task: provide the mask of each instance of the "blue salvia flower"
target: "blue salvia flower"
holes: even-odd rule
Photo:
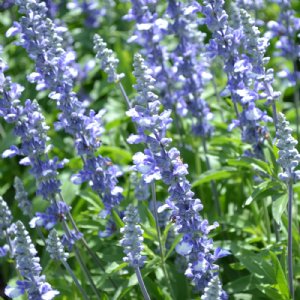
[[[55,229],[52,229],[50,232],[46,241],[47,247],[46,245],[46,249],[50,255],[50,257],[54,260],[60,261],[64,266],[71,276],[76,285],[80,291],[82,295],[85,300],[88,300],[89,298],[86,293],[83,289],[71,268],[67,262],[67,259],[69,255],[69,253],[65,252],[64,247]]]
[[[283,172],[279,174],[279,178],[283,181],[287,183],[293,183],[300,179],[300,171],[294,169],[299,165],[300,161],[300,155],[296,147],[298,143],[296,139],[291,135],[292,131],[293,130],[289,127],[289,123],[281,112],[278,116],[278,127],[276,132],[276,136],[277,140],[276,145],[279,150],[278,156],[279,154],[278,162],[281,166],[283,168]]]
[[[9,244],[8,230],[12,223],[12,215],[10,210],[3,198],[0,195],[0,240],[2,239],[6,239],[6,243],[7,241]],[[5,255],[9,252],[7,251],[11,250],[8,244],[4,244],[4,246],[1,246],[0,249],[0,257],[6,256]]]
[[[46,249],[50,255],[50,257],[54,260],[62,261],[66,261],[69,255],[66,251],[65,253],[64,247],[59,238],[56,230],[54,229],[52,229],[49,234],[47,238],[46,243],[47,244]]]
[[[126,210],[125,215],[123,219],[125,225],[121,230],[122,235],[123,233],[123,238],[120,242],[124,250],[125,256],[123,260],[128,263],[134,268],[139,267],[143,267],[144,263],[145,263],[146,257],[141,254],[143,247],[142,245],[143,241],[143,231],[138,223],[140,222],[138,212],[136,208],[132,205],[129,205]]]
[[[266,98],[267,100],[266,105],[272,105],[273,111],[273,115],[275,126],[277,122],[277,115],[276,110],[275,101],[279,99],[281,93],[277,91],[274,91],[272,86],[274,78],[273,73],[273,69],[267,68],[265,66],[269,61],[269,57],[266,57],[265,55],[268,44],[268,40],[266,38],[260,37],[260,33],[258,29],[254,24],[254,22],[250,15],[245,10],[241,9],[240,12],[241,20],[241,24],[243,31],[244,36],[243,41],[243,45],[245,54],[249,57],[252,67],[253,87],[253,95],[255,91],[258,96],[255,97],[258,99],[262,99]]]
[[[213,229],[218,226],[217,222],[210,226],[208,221],[202,218],[199,214],[203,207],[200,199],[195,199],[189,181],[185,178],[188,173],[187,165],[183,163],[180,157],[180,152],[175,148],[170,148],[171,139],[166,138],[167,127],[172,121],[170,117],[170,111],[164,111],[160,113],[160,102],[157,97],[153,92],[155,80],[152,77],[148,68],[144,65],[144,61],[140,55],[136,55],[134,61],[134,74],[137,81],[135,88],[138,93],[135,106],[127,112],[127,113],[137,125],[137,134],[131,135],[128,139],[128,143],[144,143],[148,146],[143,153],[140,152],[134,155],[133,160],[135,165],[134,169],[142,174],[144,181],[148,183],[161,179],[168,185],[169,198],[166,200],[166,204],[161,207],[160,211],[167,209],[171,209],[171,218],[176,224],[177,232],[183,234],[182,240],[179,243],[176,248],[177,253],[187,258],[188,262],[188,267],[185,273],[193,282],[197,291],[203,291],[213,276],[218,276],[218,266],[214,264],[215,260],[227,253],[217,250],[213,253],[213,241],[208,238],[208,233]]]
[[[174,65],[173,83],[175,80],[179,86],[177,90],[172,95],[177,101],[177,112],[181,115],[193,115],[193,121],[192,130],[195,135],[204,137],[208,137],[212,134],[213,128],[210,122],[213,116],[207,104],[202,95],[204,85],[211,76],[209,72],[209,60],[205,56],[206,50],[204,44],[205,35],[198,30],[199,23],[199,19],[197,14],[200,10],[200,5],[195,1],[188,1],[188,3],[184,3],[180,1],[173,0],[169,0],[167,12],[173,23],[169,24],[170,34],[174,34],[178,40],[178,44],[175,50],[170,53],[170,57]]]
[[[230,94],[233,102],[238,119],[233,121],[229,128],[240,127],[242,131],[242,140],[252,145],[255,157],[263,158],[262,148],[262,144],[265,139],[267,130],[264,123],[273,120],[256,106],[256,101],[261,98],[256,89],[255,77],[257,77],[255,66],[252,65],[251,59],[247,54],[247,45],[243,46],[245,38],[250,38],[243,31],[243,25],[238,28],[234,28],[229,25],[228,16],[223,8],[225,1],[206,0],[202,8],[202,12],[205,17],[205,23],[212,32],[212,38],[209,44],[208,50],[212,56],[220,56],[224,62],[224,69],[228,78],[227,87],[223,94],[224,95]],[[262,43],[259,49],[261,51],[265,51],[266,44]],[[239,103],[242,108],[242,112],[240,113],[237,106]],[[263,68],[263,64],[259,67]]]
[[[293,195],[293,186],[294,182],[300,180],[300,171],[295,169],[299,166],[300,160],[300,155],[298,151],[295,146],[299,143],[293,138],[291,134],[292,130],[289,126],[289,122],[288,122],[283,114],[279,114],[278,119],[278,124],[276,134],[277,141],[276,145],[279,150],[278,156],[279,156],[277,161],[281,166],[283,168],[283,172],[278,175],[280,180],[286,183],[288,191],[288,248],[288,256],[287,260],[288,270],[288,279],[290,294],[291,298],[294,299],[293,272],[293,255],[292,251],[293,247],[292,225],[292,221]]]
[[[87,181],[92,187],[101,197],[106,209],[104,214],[109,213],[111,209],[121,201],[122,197],[122,189],[117,186],[117,178],[120,174],[119,170],[113,165],[109,159],[95,154],[101,144],[100,138],[103,131],[102,120],[103,111],[97,114],[92,110],[87,114],[83,113],[85,109],[82,103],[78,100],[77,95],[73,91],[74,80],[73,79],[77,72],[74,72],[74,52],[64,50],[61,26],[57,26],[49,19],[46,16],[47,9],[44,3],[37,0],[16,0],[20,13],[26,15],[21,18],[20,23],[15,23],[13,27],[7,32],[7,35],[14,35],[19,33],[21,37],[19,44],[25,48],[31,58],[35,61],[37,71],[28,76],[31,82],[36,82],[39,89],[46,88],[52,91],[48,96],[56,102],[57,106],[61,113],[55,127],[57,129],[63,129],[74,137],[77,151],[84,161],[84,167],[79,173],[72,176],[71,180],[76,184],[80,184]]]
[[[124,76],[124,73],[118,74],[116,70],[119,63],[119,61],[114,55],[113,51],[107,48],[107,45],[100,36],[96,34],[94,37],[94,49],[96,53],[96,57],[101,61],[101,67],[108,75],[108,82],[112,82],[116,83],[120,81]]]
[[[36,179],[37,187],[37,195],[41,195],[43,199],[50,202],[50,206],[45,213],[37,213],[37,218],[40,220],[39,223],[49,228],[61,219],[61,215],[68,212],[69,208],[65,203],[61,202],[56,203],[56,197],[60,192],[61,183],[59,179],[57,170],[63,167],[67,160],[58,161],[58,158],[49,159],[48,152],[51,148],[48,142],[49,138],[47,134],[49,127],[46,125],[44,117],[39,106],[36,101],[26,100],[24,107],[20,102],[19,97],[23,88],[17,84],[11,82],[11,78],[4,75],[5,64],[0,60],[0,115],[9,123],[15,123],[14,133],[21,139],[21,145],[18,147],[14,145],[3,152],[2,157],[12,157],[16,155],[25,156],[20,160],[20,164],[32,167],[30,171]],[[17,198],[25,196],[23,190],[22,195],[17,193]],[[63,207],[66,209],[58,209]]]
[[[218,277],[213,277],[206,288],[205,287],[204,293],[201,299],[204,300],[219,300],[224,299],[223,297],[223,293],[221,284]]]
[[[68,234],[65,233],[62,237],[62,244],[70,251],[71,251],[75,243],[83,237],[83,234],[80,232],[73,230],[72,230],[68,232]]]
[[[300,29],[300,18],[296,16],[295,12],[292,8],[290,0],[273,0],[272,2],[278,3],[280,9],[280,13],[277,21],[269,21],[267,25],[269,30],[266,34],[267,38],[279,38],[276,44],[276,50],[274,53],[275,55],[283,57],[290,60],[294,63],[300,58],[300,45],[296,42],[298,33]],[[300,74],[296,68],[292,72],[287,69],[281,71],[279,75],[283,78],[287,78],[294,85],[300,78]]]
[[[172,70],[167,64],[169,60],[169,55],[166,47],[161,45],[160,43],[168,32],[168,21],[158,16],[156,9],[158,1],[156,0],[131,0],[132,7],[124,18],[129,21],[135,21],[136,25],[134,33],[129,40],[131,42],[135,42],[141,46],[141,52],[147,59],[147,64],[152,71],[152,75],[157,79],[157,88],[162,100],[163,105],[168,109],[173,108],[176,104],[176,97],[172,96],[172,90],[175,82],[172,78],[174,72]]]
[[[39,259],[37,256],[37,252],[34,246],[26,229],[21,221],[17,221],[15,231],[16,236],[14,240],[14,255],[16,262],[16,267],[20,274],[23,278],[23,280],[17,280],[17,287],[6,287],[5,292],[6,295],[11,298],[15,298],[27,292],[27,296],[29,300],[49,300],[54,298],[59,292],[52,289],[51,285],[45,281],[45,276],[41,275],[42,267],[40,266]]]
[[[25,189],[23,184],[20,178],[16,177],[15,178],[14,183],[15,193],[16,191],[15,198],[18,203],[18,207],[21,209],[23,214],[28,216],[32,216],[32,204],[28,199],[28,194]]]
[[[66,203],[61,201],[56,201],[58,202],[54,202],[48,207],[47,208],[45,212],[37,212],[35,217],[30,221],[30,227],[33,228],[38,227],[36,226],[41,227],[41,226],[49,230],[52,228],[59,222],[66,220],[66,215],[70,212],[70,208]]]

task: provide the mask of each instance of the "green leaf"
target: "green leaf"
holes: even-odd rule
[[[273,181],[269,180],[263,182],[256,187],[255,188],[250,197],[248,197],[243,206],[243,207],[249,205],[254,201],[262,200],[266,198],[268,196],[273,196],[275,192],[274,190],[277,188],[279,188],[277,183]]]
[[[256,286],[259,282],[259,281],[253,274],[251,275],[244,276],[233,281],[225,285],[224,288],[228,293],[233,294],[237,293],[238,292],[242,292],[249,291],[256,288]]]
[[[242,161],[246,162],[252,165],[257,169],[263,172],[265,172],[270,175],[272,175],[272,171],[269,164],[261,160],[257,159],[253,157],[241,157],[241,161]]]
[[[115,210],[112,210],[112,215],[115,222],[117,226],[118,229],[119,227],[119,229],[123,227],[124,227],[124,223],[121,219],[118,214]]]
[[[213,170],[209,170],[201,174],[202,175],[198,177],[200,178],[194,182],[193,181],[192,187],[195,187],[205,183],[209,182],[213,180],[219,180],[226,179],[232,177],[237,174],[237,170],[234,168],[226,167],[222,167],[224,168]]]
[[[272,213],[275,220],[279,225],[281,222],[281,217],[284,212],[285,211],[287,206],[288,198],[287,194],[284,194],[280,196],[272,203]]]
[[[165,260],[167,260],[170,255],[171,255],[176,246],[180,241],[182,239],[182,235],[177,235],[172,244],[170,248],[165,257]]]
[[[270,254],[275,272],[276,276],[277,285],[280,292],[284,299],[289,299],[289,289],[287,280],[281,265],[276,255],[272,252],[270,252]]]

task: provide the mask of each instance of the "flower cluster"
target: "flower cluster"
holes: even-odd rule
[[[45,119],[37,102],[36,101],[26,100],[25,105],[21,105],[19,98],[23,89],[20,85],[11,82],[11,78],[4,75],[5,66],[3,61],[0,61],[0,76],[2,80],[0,82],[0,91],[1,95],[0,102],[0,114],[6,122],[15,124],[14,133],[20,137],[22,142],[19,147],[14,145],[3,152],[2,157],[12,157],[16,155],[25,156],[20,161],[21,165],[31,166],[31,173],[35,176],[37,183],[37,194],[42,195],[45,200],[52,200],[56,194],[60,192],[60,182],[57,177],[57,169],[62,168],[67,160],[59,162],[57,158],[49,159],[47,154],[52,146],[47,144],[49,139],[47,135],[48,127],[45,122]]]
[[[60,111],[59,120],[56,124],[56,129],[63,129],[74,137],[77,151],[84,161],[84,167],[80,172],[72,177],[72,181],[77,184],[85,182],[89,182],[92,187],[100,196],[105,205],[106,213],[109,213],[112,207],[118,204],[122,198],[122,189],[117,186],[117,178],[120,174],[117,168],[113,165],[109,159],[95,154],[101,143],[100,138],[103,131],[102,121],[101,119],[103,112],[101,111],[97,114],[91,110],[88,114],[84,114],[85,109],[83,105],[78,99],[76,93],[72,91],[74,83],[74,77],[78,73],[74,68],[74,52],[69,50],[65,51],[63,45],[63,39],[62,34],[66,29],[61,26],[57,26],[51,20],[46,17],[47,9],[44,3],[37,0],[17,0],[16,3],[19,7],[19,13],[26,15],[21,18],[20,23],[15,22],[13,27],[6,33],[9,36],[20,34],[22,39],[17,43],[24,47],[30,56],[35,62],[36,71],[29,75],[28,78],[31,82],[36,82],[38,90],[48,88],[51,92],[48,97],[56,101],[57,106]]]
[[[0,239],[7,239],[8,237],[8,230],[11,225],[12,221],[12,215],[10,210],[3,198],[0,195]],[[5,244],[5,245],[0,247],[0,257],[2,257],[6,255],[8,251],[9,247],[9,245]]]
[[[108,75],[108,82],[114,82],[116,83],[120,81],[124,76],[124,74],[117,74],[116,69],[119,62],[119,60],[113,56],[113,51],[107,48],[107,45],[100,36],[96,34],[94,37],[94,49],[96,53],[96,57],[100,60],[101,60],[101,67]]]
[[[25,189],[23,184],[20,178],[16,177],[15,178],[14,182],[15,194],[15,199],[17,200],[19,208],[21,209],[23,214],[31,217],[32,215],[32,205],[31,203],[28,199],[28,194]]]
[[[129,205],[126,210],[123,220],[125,224],[124,228],[121,228],[121,232],[124,236],[120,243],[123,247],[126,255],[123,260],[127,263],[134,268],[141,267],[145,264],[146,257],[141,255],[141,251],[143,250],[142,241],[143,243],[143,236],[142,238],[143,231],[139,225],[138,226],[139,220],[138,211],[133,205]]]
[[[136,21],[136,27],[134,32],[129,41],[138,43],[142,48],[141,52],[147,59],[147,64],[152,71],[152,75],[157,81],[157,87],[164,106],[169,109],[174,107],[177,98],[172,97],[171,89],[174,87],[170,84],[176,82],[172,80],[173,70],[167,66],[167,64],[169,57],[166,47],[159,44],[167,33],[168,27],[168,22],[164,18],[160,18],[157,13],[156,10],[158,2],[155,0],[146,1],[140,0],[131,0],[132,6],[128,13],[124,18],[129,21]]]
[[[265,74],[264,63],[267,61],[262,58],[268,44],[265,39],[259,39],[257,29],[246,12],[241,10],[240,19],[241,23],[236,22],[235,27],[230,26],[227,14],[223,8],[225,1],[205,0],[202,8],[202,12],[205,17],[205,23],[212,32],[212,38],[209,44],[208,50],[212,56],[220,56],[224,62],[224,69],[228,78],[227,87],[223,93],[224,96],[230,93],[238,120],[233,121],[229,128],[240,127],[242,131],[242,140],[252,145],[255,157],[263,158],[262,148],[262,144],[265,139],[267,131],[265,123],[273,120],[262,111],[255,105],[257,100],[265,98],[270,102],[279,96],[271,90],[270,81],[271,83],[274,77],[268,78]],[[242,112],[238,112],[238,105],[242,106]],[[266,75],[272,75],[271,71]],[[263,92],[267,89],[267,94]]]
[[[20,275],[25,279],[17,281],[17,287],[6,287],[5,292],[6,295],[11,298],[15,298],[18,297],[26,292],[29,300],[45,299],[49,300],[54,298],[59,292],[52,289],[51,285],[45,281],[45,276],[41,275],[42,268],[39,263],[39,258],[36,256],[37,252],[33,245],[29,235],[22,222],[18,221],[16,224],[15,232],[14,247],[14,255],[16,262],[16,267],[19,271]]]
[[[206,288],[205,287],[204,293],[202,297],[202,300],[211,300],[222,299],[224,291],[222,291],[222,287],[218,277],[213,277]]]
[[[196,290],[203,291],[212,277],[218,276],[218,266],[214,264],[215,260],[223,255],[217,256],[217,252],[213,253],[213,242],[207,236],[210,231],[219,225],[217,223],[209,225],[207,220],[203,219],[199,214],[203,207],[200,200],[194,198],[194,194],[191,190],[191,186],[185,175],[188,175],[187,165],[183,163],[180,157],[180,152],[175,148],[170,148],[171,139],[166,138],[167,127],[172,121],[170,117],[170,111],[164,111],[159,114],[160,106],[160,102],[157,97],[153,92],[155,80],[151,76],[148,68],[144,65],[144,61],[140,55],[136,55],[134,61],[134,72],[137,82],[135,88],[138,93],[136,100],[136,105],[131,109],[127,113],[137,125],[137,134],[131,135],[128,139],[128,143],[145,143],[147,146],[143,153],[140,152],[134,155],[133,159],[135,164],[134,169],[142,174],[144,181],[148,183],[161,179],[168,187],[169,198],[166,200],[166,204],[161,207],[160,211],[167,209],[171,209],[171,217],[176,224],[177,232],[183,234],[182,240],[179,243],[176,248],[177,253],[186,257],[188,261],[188,267],[185,273],[194,283]]]
[[[50,232],[46,241],[47,246],[46,248],[52,259],[60,261],[66,261],[68,257],[68,253],[64,251],[64,247],[59,238],[56,230],[54,229],[53,228]]]
[[[298,73],[297,69],[296,62],[300,57],[300,45],[296,42],[297,36],[300,30],[300,18],[295,15],[295,11],[293,10],[291,5],[291,1],[287,0],[272,0],[278,4],[280,8],[280,12],[279,17],[277,21],[269,21],[267,25],[269,30],[266,34],[266,38],[278,38],[276,45],[276,50],[275,55],[283,57],[290,60],[294,63],[294,68],[293,72],[287,69],[282,70],[279,75],[283,78],[287,78],[294,85],[300,77],[299,71]]]
[[[213,116],[207,104],[202,95],[205,83],[212,77],[209,71],[209,62],[204,44],[205,34],[198,31],[200,20],[197,15],[200,10],[200,6],[196,1],[192,1],[185,3],[173,0],[168,3],[167,15],[174,21],[169,23],[169,34],[173,35],[178,39],[178,43],[174,51],[170,52],[170,59],[172,60],[174,67],[173,79],[179,83],[178,90],[173,93],[174,98],[177,99],[177,110],[180,115],[194,116],[192,128],[194,134],[203,137],[208,137],[212,134],[213,128],[210,122]]]
[[[276,133],[277,142],[276,145],[279,150],[279,156],[278,163],[283,167],[283,172],[279,174],[279,178],[286,183],[298,181],[300,178],[300,171],[294,169],[299,165],[300,161],[300,155],[296,147],[297,143],[298,144],[297,140],[293,138],[291,134],[293,130],[289,127],[289,123],[281,112],[278,117],[278,127]]]

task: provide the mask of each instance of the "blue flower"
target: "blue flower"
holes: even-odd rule
[[[129,205],[126,210],[123,220],[125,224],[123,228],[121,228],[121,233],[123,234],[123,238],[120,242],[124,249],[124,253],[127,255],[123,259],[124,261],[130,263],[128,264],[134,268],[138,267],[142,267],[145,263],[146,257],[141,255],[141,251],[143,250],[142,241],[143,243],[143,236],[142,238],[143,231],[139,225],[139,218],[137,209],[133,205]]]
[[[48,300],[53,299],[59,292],[53,289],[45,280],[45,276],[41,275],[42,268],[39,263],[39,258],[36,256],[37,252],[32,243],[29,235],[24,226],[19,220],[16,224],[16,236],[14,240],[14,257],[16,261],[16,267],[24,279],[17,281],[17,287],[9,287],[9,286],[5,288],[5,294],[11,298],[15,298],[27,292],[28,300],[37,300],[41,299]]]

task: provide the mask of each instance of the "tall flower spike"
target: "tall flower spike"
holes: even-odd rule
[[[61,112],[59,116],[59,120],[55,125],[56,130],[63,129],[74,137],[77,152],[82,158],[84,164],[84,168],[70,178],[74,184],[80,184],[84,182],[88,182],[92,188],[101,198],[105,206],[105,210],[103,215],[110,213],[111,209],[121,201],[122,197],[122,189],[117,186],[117,177],[121,175],[115,165],[114,167],[109,159],[95,153],[101,145],[101,136],[103,132],[102,116],[104,112],[100,111],[97,115],[92,109],[84,115],[85,108],[73,90],[74,86],[74,78],[77,73],[73,66],[75,58],[74,52],[69,49],[65,50],[63,43],[64,39],[62,34],[66,29],[56,25],[51,19],[47,18],[47,9],[44,2],[37,0],[16,0],[16,3],[19,7],[19,12],[24,15],[21,19],[19,23],[15,22],[13,27],[7,31],[7,36],[20,34],[20,39],[18,44],[23,46],[26,50],[31,58],[35,61],[35,71],[28,76],[28,80],[37,84],[37,89],[50,89],[49,98],[55,101],[58,108]],[[34,32],[31,28],[35,28]]]
[[[100,36],[96,34],[94,37],[94,51],[97,53],[96,56],[101,62],[101,67],[108,75],[108,81],[117,83],[118,82],[124,77],[124,73],[118,74],[117,71],[117,67],[119,63],[119,61],[115,56],[112,50],[108,49],[106,44]]]
[[[139,218],[137,209],[133,205],[129,205],[125,212],[125,216],[123,220],[125,224],[124,228],[121,228],[121,232],[124,236],[120,243],[123,247],[126,255],[123,260],[128,263],[134,268],[139,267],[143,267],[146,257],[141,255],[141,251],[143,250],[142,241],[143,243],[143,236],[142,238],[143,231],[138,223],[139,223]]]
[[[292,184],[296,181],[300,180],[300,171],[294,169],[299,165],[300,161],[300,155],[298,151],[295,146],[299,143],[295,140],[291,134],[293,130],[289,127],[289,123],[281,112],[278,116],[278,126],[276,134],[277,140],[276,146],[279,150],[279,154],[278,162],[281,166],[283,168],[283,172],[279,174],[279,178],[283,181],[287,183],[291,182]]]
[[[14,254],[16,262],[16,267],[24,279],[17,281],[17,287],[6,287],[5,292],[6,295],[11,298],[15,298],[27,292],[28,300],[37,300],[41,299],[48,300],[53,299],[59,292],[52,289],[51,285],[45,281],[45,276],[41,275],[42,268],[39,263],[39,258],[36,256],[37,252],[33,245],[29,235],[22,222],[18,221],[16,224],[16,236],[14,240]]]
[[[293,183],[300,179],[300,171],[295,169],[299,164],[300,160],[300,156],[298,151],[295,147],[298,142],[293,138],[291,134],[292,130],[289,126],[289,122],[288,122],[283,114],[279,114],[278,121],[277,131],[276,132],[277,142],[276,146],[280,149],[278,155],[279,155],[278,162],[283,168],[283,173],[279,173],[279,178],[286,183],[288,191],[288,248],[288,260],[287,258],[288,266],[288,278],[290,294],[291,298],[294,299],[293,272],[293,261],[292,244],[293,240],[292,233],[292,223],[293,193]]]
[[[11,248],[10,241],[8,235],[8,230],[11,225],[12,221],[12,215],[10,210],[3,198],[0,195],[0,240],[5,238],[8,243],[9,244],[4,244],[4,246],[0,246],[0,257],[2,257],[6,255],[9,249],[12,252],[13,249]],[[10,254],[13,255],[13,253]]]
[[[218,277],[213,277],[204,291],[204,294],[201,299],[204,300],[221,300],[222,298],[222,287],[221,285]]]
[[[3,198],[0,195],[0,237],[4,235],[2,234],[10,227],[12,220],[12,215],[10,210]]]
[[[127,208],[125,213],[125,217],[123,219],[125,226],[121,229],[121,233],[123,233],[124,237],[120,242],[124,249],[124,253],[127,255],[123,259],[124,261],[129,263],[130,266],[134,268],[139,284],[145,300],[151,300],[147,290],[145,285],[140,271],[140,267],[143,267],[146,257],[141,255],[141,251],[143,250],[142,241],[143,243],[143,236],[142,238],[143,231],[139,225],[138,226],[139,220],[138,211],[134,206],[130,204]]]
[[[53,228],[50,232],[46,241],[47,247],[46,245],[46,249],[50,255],[51,258],[55,260],[62,261],[66,261],[69,255],[68,253],[64,251],[64,248],[59,238],[56,230],[54,229]]]
[[[230,130],[236,127],[240,127],[243,141],[252,145],[253,153],[247,153],[253,156],[254,155],[259,158],[263,158],[262,146],[267,132],[267,127],[263,124],[272,120],[267,114],[259,109],[256,105],[256,101],[262,98],[260,94],[261,84],[257,83],[257,67],[252,62],[251,56],[247,50],[252,41],[244,32],[242,24],[236,28],[231,27],[228,21],[228,16],[223,8],[224,4],[224,0],[203,0],[202,12],[205,16],[205,22],[207,26],[212,32],[212,37],[210,41],[208,49],[213,58],[215,56],[220,56],[224,63],[224,68],[228,79],[226,88],[222,95],[230,94],[236,112],[237,120],[233,120],[232,124],[229,127]],[[260,51],[267,46],[263,43],[260,43]],[[253,57],[257,57],[261,58],[260,53],[256,53]],[[242,107],[242,112],[238,111],[238,104]],[[259,68],[263,68],[262,64]]]
[[[20,178],[16,177],[15,178],[14,183],[15,193],[16,191],[15,198],[18,203],[18,207],[21,209],[23,214],[28,216],[32,216],[32,205],[30,201],[28,199],[28,194],[25,189],[23,184]]]
[[[127,112],[127,113],[137,125],[137,134],[131,135],[128,139],[128,143],[145,143],[147,147],[143,153],[139,152],[134,155],[133,160],[135,165],[133,169],[141,173],[143,178],[146,183],[150,183],[160,179],[168,186],[168,190],[169,196],[164,205],[158,210],[161,212],[165,209],[171,209],[171,217],[176,224],[177,233],[184,234],[176,249],[177,253],[187,258],[188,266],[186,270],[185,275],[193,281],[196,290],[203,292],[212,277],[218,276],[219,267],[215,263],[216,260],[225,255],[219,255],[220,251],[217,249],[213,254],[213,242],[208,236],[209,232],[218,226],[218,224],[209,225],[208,221],[202,218],[199,213],[204,208],[199,198],[194,198],[194,194],[191,190],[191,185],[185,176],[188,174],[187,165],[183,163],[180,157],[180,152],[175,148],[170,148],[171,139],[166,138],[167,126],[173,121],[170,117],[170,111],[160,111],[161,104],[154,92],[155,86],[155,81],[151,75],[151,71],[145,66],[143,58],[138,53],[134,60],[134,73],[137,82],[135,86],[138,93],[136,100],[136,105]]]

